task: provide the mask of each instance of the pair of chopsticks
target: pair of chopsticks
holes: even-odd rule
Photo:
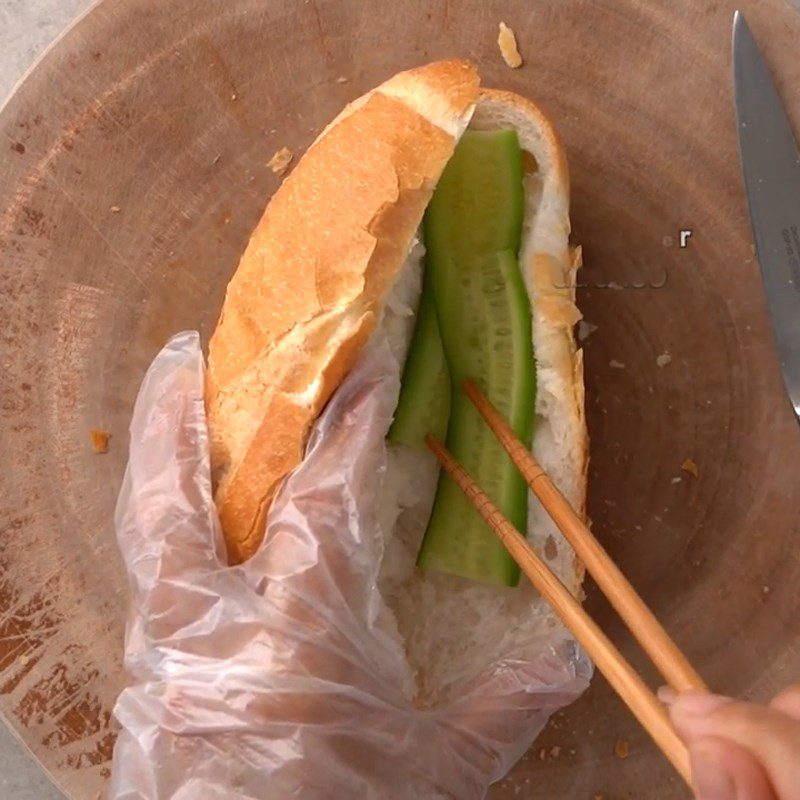
[[[665,708],[619,651],[529,544],[442,444],[431,435],[425,441],[446,470],[500,539],[522,570],[591,657],[600,671],[687,783],[692,783],[688,751],[671,724]],[[464,382],[464,391],[510,456],[530,487],[585,565],[587,570],[672,689],[678,693],[688,690],[708,691],[706,685],[576,512],[499,413],[472,381]]]

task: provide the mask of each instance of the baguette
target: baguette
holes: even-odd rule
[[[300,462],[311,424],[354,362],[376,324],[388,290],[400,269],[434,188],[474,108],[479,89],[476,69],[464,61],[446,61],[401,73],[347,107],[321,135],[273,197],[256,228],[227,291],[221,315],[209,346],[206,403],[211,438],[211,456],[216,502],[232,563],[246,560],[261,543],[268,506],[282,480]]]
[[[532,337],[538,368],[533,453],[581,515],[584,511],[589,448],[584,417],[583,361],[572,331],[581,315],[575,304],[574,278],[581,251],[569,248],[569,178],[564,150],[551,123],[535,104],[509,92],[481,89],[473,66],[450,60],[402,73],[348,106],[321,135],[271,201],[228,288],[222,315],[209,347],[207,401],[217,505],[231,562],[241,562],[258,549],[271,499],[285,477],[301,462],[309,429],[372,335],[389,335],[399,356],[398,377],[414,323],[392,309],[418,297],[423,246],[414,239],[432,191],[464,129],[515,128],[529,165],[524,179],[525,211],[519,260],[532,308]],[[496,658],[534,646],[543,626],[557,623],[529,585],[508,589],[481,585],[461,578],[417,570],[415,560],[436,486],[436,465],[429,454],[389,444],[381,498],[384,551],[377,582],[390,613],[381,623],[403,646],[417,681],[417,703],[439,704]],[[571,549],[537,501],[529,502],[528,536],[573,593],[578,595],[584,572]]]

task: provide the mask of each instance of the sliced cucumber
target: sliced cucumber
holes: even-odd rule
[[[425,436],[430,433],[441,439],[445,438],[449,419],[451,399],[451,383],[441,341],[433,293],[429,278],[431,274],[426,270],[417,318],[401,381],[401,390],[394,420],[388,434],[389,441],[417,448],[425,448]]]
[[[506,250],[518,253],[524,208],[523,161],[516,130],[486,132],[470,131],[463,135],[437,186],[424,218],[424,233],[428,258],[433,255],[437,263],[458,263],[461,259]]]
[[[472,377],[510,422],[517,436],[530,447],[535,393],[535,368],[532,349],[530,305],[517,261],[523,212],[522,157],[515,131],[465,133],[443,175],[424,219],[428,264],[444,353],[453,386],[453,397],[447,435],[447,446],[516,527],[524,532],[527,519],[527,487],[506,454],[459,388],[464,377]],[[516,585],[520,572],[506,550],[448,476],[441,474],[432,514],[418,558],[421,567],[464,576],[491,584]]]

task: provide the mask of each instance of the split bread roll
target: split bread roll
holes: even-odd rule
[[[263,537],[266,512],[282,480],[301,461],[310,426],[354,362],[375,327],[388,291],[403,263],[434,188],[474,108],[479,89],[478,73],[469,63],[448,60],[399,74],[348,106],[320,136],[272,198],[247,247],[228,289],[219,322],[208,348],[207,403],[215,497],[231,560],[239,563],[254,553]]]
[[[301,462],[310,428],[372,335],[388,335],[399,354],[398,377],[413,328],[413,317],[396,310],[419,300],[423,249],[416,236],[432,192],[464,129],[516,129],[525,157],[525,211],[519,260],[532,308],[532,337],[538,372],[533,453],[580,514],[584,509],[588,453],[584,411],[583,362],[572,331],[580,317],[573,290],[581,253],[569,249],[569,180],[564,150],[550,122],[533,103],[509,92],[480,89],[475,67],[463,61],[444,61],[401,73],[347,107],[324,131],[273,197],[253,235],[227,291],[222,313],[209,347],[207,401],[215,495],[231,562],[242,562],[260,545],[269,504],[285,477]],[[430,454],[390,444],[380,509],[385,541],[378,586],[392,614],[383,624],[403,645],[417,677],[420,703],[432,705],[446,698],[451,688],[470,675],[475,663],[490,663],[512,644],[534,643],[543,624],[555,625],[553,617],[525,580],[515,590],[486,586],[453,576],[420,572],[414,564],[436,487],[436,466]],[[580,591],[583,568],[535,498],[529,504],[528,537],[575,595]]]

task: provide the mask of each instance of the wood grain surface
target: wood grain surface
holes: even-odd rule
[[[71,797],[92,800],[104,785],[115,732],[110,712],[124,678],[120,659],[127,586],[113,538],[112,513],[126,458],[126,432],[133,400],[145,367],[170,334],[189,327],[207,334],[217,315],[225,283],[277,179],[266,163],[284,145],[299,154],[343,104],[401,68],[445,56],[465,56],[478,62],[485,83],[528,94],[550,112],[566,142],[572,170],[574,238],[585,246],[580,305],[595,330],[586,341],[587,414],[593,443],[589,508],[595,532],[712,687],[761,699],[800,677],[800,490],[800,434],[783,390],[767,319],[739,175],[730,86],[730,25],[734,3],[642,0],[454,0],[424,3],[419,0],[229,0],[105,0],[58,42],[0,113],[0,693],[2,715]],[[489,795],[493,798],[674,800],[686,796],[667,763],[600,677],[583,699],[556,717],[535,747]],[[800,129],[800,62],[795,58],[800,16],[781,0],[740,3],[774,68],[795,125]],[[587,607],[649,681],[657,681],[618,621],[589,584]],[[501,18],[515,29],[526,65],[512,72],[499,58],[495,35]],[[97,456],[89,443],[92,428],[111,433],[109,453]],[[693,229],[687,249],[677,247],[681,228]],[[687,457],[697,464],[697,477],[680,468]]]

